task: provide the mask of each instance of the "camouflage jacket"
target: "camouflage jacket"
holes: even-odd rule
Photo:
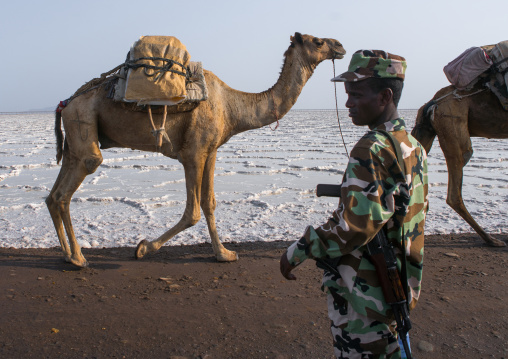
[[[424,228],[425,218],[428,207],[428,186],[426,153],[422,146],[405,130],[405,123],[401,118],[383,123],[377,129],[388,131],[399,141],[406,170],[405,179],[397,160],[396,155],[389,139],[375,129],[366,133],[353,148],[342,182],[341,197],[338,207],[328,221],[317,228],[307,227],[303,237],[288,248],[287,254],[290,264],[297,265],[308,258],[319,258],[328,259],[341,257],[337,269],[342,276],[338,277],[325,270],[323,281],[323,290],[334,290],[350,303],[356,312],[387,323],[391,321],[391,310],[384,299],[374,266],[364,255],[367,244],[386,223],[387,229],[387,237],[394,245],[400,271],[402,252],[402,237],[406,235],[407,274],[410,291],[408,299],[412,310],[419,298],[421,286],[424,242]]]

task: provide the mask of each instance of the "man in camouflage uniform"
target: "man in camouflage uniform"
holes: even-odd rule
[[[353,123],[370,129],[353,148],[341,185],[341,197],[338,207],[327,222],[316,228],[309,226],[301,239],[292,244],[282,256],[280,264],[282,276],[290,280],[297,279],[291,271],[308,258],[325,260],[336,268],[338,275],[325,270],[322,289],[327,292],[328,309],[334,344],[334,351],[337,358],[401,358],[401,353],[397,340],[396,325],[392,311],[385,301],[374,266],[366,257],[366,246],[385,225],[388,240],[394,245],[399,268],[405,252],[407,261],[408,302],[410,309],[414,308],[420,294],[421,286],[424,242],[424,224],[428,204],[427,199],[428,187],[426,153],[421,145],[406,131],[404,121],[398,115],[397,107],[403,85],[406,63],[403,57],[377,50],[360,50],[353,55],[348,71],[331,80],[344,82],[348,98],[346,105]],[[377,130],[384,130],[393,135],[400,144],[406,171],[402,173],[394,148],[389,139]],[[402,248],[404,235],[406,239],[406,247]]]

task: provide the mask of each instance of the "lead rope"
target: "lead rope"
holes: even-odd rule
[[[347,147],[345,143],[344,137],[342,132],[339,114],[338,109],[337,91],[336,87],[336,83],[334,80],[335,103],[336,107],[336,114],[339,127],[339,129],[343,144],[348,158],[349,158],[349,155]],[[335,78],[336,77],[335,72],[335,66],[334,59],[332,59],[333,69],[333,78]]]

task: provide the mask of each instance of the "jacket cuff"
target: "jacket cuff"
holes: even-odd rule
[[[296,241],[290,246],[288,247],[287,252],[287,256],[289,263],[293,266],[297,266],[307,259],[309,257],[307,256],[305,248],[309,246],[308,245],[304,237],[303,236],[300,240]]]

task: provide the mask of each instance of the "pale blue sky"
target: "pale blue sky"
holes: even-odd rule
[[[271,87],[277,80],[285,51],[289,45],[289,37],[296,32],[340,40],[348,52],[344,60],[336,61],[336,73],[345,71],[353,52],[359,49],[382,49],[405,57],[408,63],[405,87],[399,107],[405,109],[417,109],[430,99],[436,91],[448,83],[442,71],[443,66],[469,47],[496,43],[508,39],[506,19],[508,0],[473,1],[408,1],[394,0],[388,1],[262,0],[245,2],[237,0],[225,1],[161,1],[122,1],[92,0],[82,1],[3,1],[0,14],[0,112],[19,111],[55,107],[59,101],[68,98],[82,84],[122,63],[132,43],[142,35],[169,35],[178,37],[186,46],[193,61],[201,61],[205,68],[212,71],[231,87],[248,92],[261,92]],[[294,108],[299,109],[330,109],[335,107],[333,84],[329,81],[333,76],[332,61],[321,63],[304,89]],[[340,108],[344,108],[345,98],[343,86],[339,83],[338,100]]]

